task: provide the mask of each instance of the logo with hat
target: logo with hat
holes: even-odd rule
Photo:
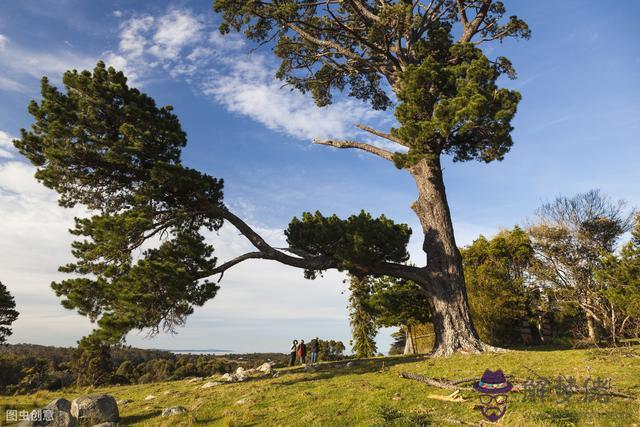
[[[480,409],[484,417],[489,421],[494,422],[500,419],[505,413],[507,409],[507,393],[513,388],[512,384],[508,383],[502,370],[493,371],[486,369],[480,380],[472,386],[480,395],[479,397],[481,402]]]

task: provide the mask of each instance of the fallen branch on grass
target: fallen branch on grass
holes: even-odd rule
[[[462,386],[461,384],[473,382],[477,382],[480,378],[470,378],[452,381],[432,378],[417,374],[403,372],[399,374],[401,378],[410,379],[424,383],[431,386],[453,390],[475,390],[470,386]],[[603,392],[598,392],[590,391],[590,394],[597,396],[608,396],[634,400],[637,397],[613,390],[608,390]],[[512,392],[523,392],[524,388],[521,384],[513,384]],[[572,387],[569,391],[576,394],[584,393],[584,391],[577,387]],[[511,382],[513,383],[513,377],[510,378]],[[534,374],[538,375],[532,370],[531,370]]]

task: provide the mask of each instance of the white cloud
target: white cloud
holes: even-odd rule
[[[194,89],[211,98],[231,112],[242,114],[265,125],[269,129],[286,133],[304,139],[336,137],[341,138],[351,137],[359,133],[354,124],[374,120],[388,122],[388,117],[381,113],[372,111],[368,106],[360,102],[342,98],[327,108],[318,108],[310,97],[283,86],[282,82],[274,79],[275,64],[259,53],[247,54],[244,40],[237,34],[224,36],[202,16],[195,15],[188,9],[173,9],[160,16],[137,16],[124,21],[120,28],[118,52],[108,52],[107,60],[110,64],[124,70],[134,84],[140,85],[162,73],[168,73],[171,78],[183,79],[192,85]]]
[[[0,159],[5,158],[10,159],[14,157],[14,153],[15,149],[12,143],[13,138],[8,134],[6,132],[0,131]],[[1,79],[0,82],[1,84]]]
[[[81,69],[92,68],[96,61],[96,57],[79,54],[66,50],[44,51],[25,48],[4,36],[0,34],[0,89],[12,91],[25,92],[27,87],[38,88],[32,83],[34,78],[39,79],[44,76],[51,77],[54,81],[58,81],[64,72],[70,69]]]
[[[204,26],[200,18],[195,16],[189,10],[181,10],[175,9],[158,19],[157,28],[153,37],[154,45],[150,47],[150,52],[157,57],[165,59],[175,59],[181,52],[184,47],[198,43],[201,39]]]
[[[294,136],[305,139],[334,137],[340,138],[355,134],[355,124],[368,121],[380,114],[371,110],[368,106],[349,100],[340,101],[325,108],[318,108],[311,99],[297,92],[282,88],[282,82],[273,79],[274,70],[268,66],[264,57],[259,55],[243,56],[238,55],[233,58],[225,61],[228,69],[221,73],[216,73],[203,84],[204,93],[211,96],[230,111],[246,115],[263,124],[269,129],[285,132]]]
[[[155,18],[148,16],[140,18],[132,18],[127,21],[121,26],[119,47],[120,50],[131,59],[140,57],[144,52],[147,44],[147,40],[145,33],[151,29]]]

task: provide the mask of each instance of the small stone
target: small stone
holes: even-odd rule
[[[208,382],[202,385],[200,388],[205,389],[207,389],[221,384],[223,383],[216,381],[212,381],[214,382]]]
[[[163,417],[167,417],[181,414],[187,412],[187,408],[180,406],[176,406],[172,407],[163,409],[161,416]]]
[[[150,395],[146,396],[144,400],[147,401],[153,400],[157,398],[156,397],[155,395]]]
[[[189,378],[188,383],[198,382],[196,381],[200,381],[204,378],[200,377],[195,377],[190,379]]]
[[[118,400],[117,403],[118,406],[126,406],[128,404],[133,402],[133,400],[129,399],[120,399],[122,400]]]
[[[234,404],[239,405],[243,405],[247,404],[251,402],[251,400],[247,398],[244,398],[239,400]]]
[[[346,365],[346,367],[352,367],[354,363],[351,361],[349,361]]]
[[[397,392],[392,398],[392,400],[397,401],[401,400],[402,398]]]
[[[166,390],[161,394],[165,396],[172,394],[172,391],[170,390]]]
[[[225,381],[230,382],[234,381],[232,374],[226,373],[221,377],[221,380]]]

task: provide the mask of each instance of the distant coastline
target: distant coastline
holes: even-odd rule
[[[162,349],[160,350],[170,352],[176,354],[213,354],[215,355],[232,353],[232,350],[216,349]]]

